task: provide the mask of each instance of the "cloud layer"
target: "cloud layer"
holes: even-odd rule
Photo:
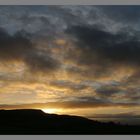
[[[0,6],[0,88],[0,96],[1,108],[18,108],[17,103],[22,108],[42,106],[59,107],[67,109],[82,109],[89,108],[94,111],[95,108],[108,108],[119,107],[123,108],[124,113],[129,111],[129,107],[139,107],[140,103],[140,90],[139,86],[140,82],[140,45],[139,14],[140,16],[139,6]],[[118,109],[118,116],[120,113]]]

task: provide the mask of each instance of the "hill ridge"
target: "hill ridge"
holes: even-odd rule
[[[130,126],[126,125],[116,124],[112,122],[107,123],[103,123],[98,121],[88,119],[80,116],[68,115],[61,115],[44,113],[42,110],[36,109],[16,109],[14,110],[0,110],[0,134],[15,134],[13,135],[20,134],[24,134],[28,135],[29,134],[37,135],[44,134],[42,135],[53,134],[140,134],[140,126]]]

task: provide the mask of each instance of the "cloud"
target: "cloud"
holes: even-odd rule
[[[93,115],[87,117],[94,118],[94,117],[97,118],[124,118],[125,119],[130,118],[128,119],[135,118],[140,118],[140,115],[135,113],[136,112],[128,112],[126,113],[111,114],[95,114],[92,116]]]
[[[87,88],[89,87],[81,83],[77,83],[69,81],[63,80],[58,80],[56,81],[52,81],[50,84],[55,87],[61,88],[68,89],[72,90],[74,92],[86,89]]]
[[[85,102],[90,103],[101,104],[110,103],[105,100],[99,99],[94,96],[83,96],[81,97],[76,97],[75,99],[80,102]]]
[[[114,96],[114,94],[118,94],[119,92],[123,92],[123,90],[119,87],[110,85],[108,86],[101,86],[101,87],[96,89],[96,94],[99,96],[104,98],[104,97],[108,98],[106,97]]]
[[[54,102],[42,103],[38,103],[22,104],[14,105],[2,104],[0,105],[0,109],[37,109],[50,108],[54,108],[71,109],[82,109],[86,108],[85,109],[89,108],[94,109],[102,108],[102,109],[106,107],[108,108],[111,107],[121,107],[125,109],[137,107],[139,107],[139,105],[134,103],[128,103],[130,104],[122,103],[111,104],[109,103],[101,103],[98,101],[89,102],[83,101],[78,101],[74,100],[76,101],[64,101]]]
[[[57,101],[53,103],[44,103],[31,105],[13,106],[8,106],[9,108],[15,107],[32,107],[37,108],[38,106],[43,107],[52,107],[77,108],[121,106],[126,107],[138,106],[139,104],[140,64],[140,49],[139,30],[136,31],[137,22],[139,21],[138,17],[139,13],[138,7],[134,10],[135,7],[107,6],[34,6],[22,6],[11,8],[8,6],[0,9],[0,27],[4,27],[0,29],[0,59],[1,63],[0,80],[4,82],[7,86],[9,81],[13,81],[13,85],[16,85],[18,80],[25,88],[24,82],[32,87],[33,86],[33,95],[29,102],[38,102]],[[19,104],[24,102],[18,92],[21,87],[20,86],[9,92],[12,89],[2,85],[1,93],[6,92],[5,96],[1,95],[3,102],[7,103],[8,93],[13,98],[11,102],[18,97]],[[39,84],[39,91],[34,87],[33,82],[37,84],[44,83],[44,90]],[[21,62],[25,65],[16,66],[9,66],[13,63],[20,63]],[[23,67],[27,67],[30,72],[29,74],[23,72]],[[41,75],[34,75],[34,72],[43,72],[43,76]],[[23,91],[29,92],[29,88],[28,90],[23,90],[22,95],[28,97]],[[119,85],[112,85],[114,80]],[[55,77],[48,78],[53,73]],[[0,106],[3,108],[7,108],[7,106]],[[2,67],[2,63],[6,65]],[[15,71],[11,69],[15,67]],[[122,12],[123,8],[126,11]],[[4,68],[7,65],[8,69]]]
[[[59,62],[55,59],[47,52],[45,52],[37,48],[31,41],[27,33],[22,31],[20,32],[15,33],[13,36],[8,34],[5,30],[1,28],[0,31],[0,60],[4,62],[7,61],[22,61],[28,66],[31,71],[36,71],[34,72],[41,71],[51,71],[56,70],[59,66]]]
[[[140,9],[138,5],[136,6],[126,6],[120,5],[122,6],[98,6],[99,9],[106,15],[111,19],[114,19],[116,21],[125,23],[129,24],[133,24],[138,22],[139,20],[139,18],[138,18],[140,15]]]
[[[81,54],[81,58],[83,60],[79,60],[79,63],[88,64],[86,65],[96,63],[92,60],[99,58],[101,58],[102,59],[97,62],[100,64],[104,63],[104,61],[109,63],[114,62],[115,64],[119,62],[119,63],[124,64],[135,65],[139,65],[140,63],[140,57],[139,55],[140,51],[139,44],[140,44],[139,40],[136,39],[138,38],[128,36],[127,34],[122,33],[116,34],[112,34],[108,32],[98,29],[93,28],[95,27],[87,26],[71,26],[67,31],[67,33],[74,35],[78,41],[78,45],[80,50],[84,52],[85,50],[86,52],[86,54],[82,56]]]
[[[80,26],[75,26],[69,27],[66,31],[66,33],[71,35],[71,36],[75,38],[75,46],[76,44],[75,50],[73,49],[69,54],[68,58],[71,59],[81,66],[85,66],[86,67],[85,72],[87,74],[92,75],[95,77],[103,77],[111,75],[111,74],[117,70],[119,71],[122,69],[126,69],[131,68],[135,71],[140,65],[140,46],[139,48],[140,42],[136,36],[131,36],[126,33],[122,32],[121,32],[117,34],[110,33],[101,29],[92,27],[93,26],[82,26],[78,25]]]

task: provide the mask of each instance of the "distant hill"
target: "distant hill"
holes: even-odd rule
[[[133,126],[116,124],[112,122],[108,123],[103,123],[96,121],[90,120],[86,118],[82,117],[65,115],[47,114],[41,111],[42,110],[38,110],[26,109],[28,110],[22,109],[24,110],[0,110],[0,134],[4,134],[9,135],[13,134],[14,135],[19,134],[26,135],[30,134],[31,135],[38,135],[43,134],[41,135],[54,134],[83,134],[81,135],[88,134],[140,134],[140,126]]]

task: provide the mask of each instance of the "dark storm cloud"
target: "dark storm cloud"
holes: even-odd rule
[[[76,55],[76,52],[72,51],[68,57],[76,60],[78,64],[88,66],[93,69],[93,71],[90,69],[89,73],[94,73],[94,76],[110,74],[112,71],[120,67],[130,66],[133,67],[139,67],[140,63],[140,41],[136,38],[138,37],[128,35],[124,32],[119,32],[121,33],[114,34],[104,31],[101,29],[96,28],[89,26],[71,26],[73,27],[69,27],[66,31],[66,33],[70,34],[76,38],[77,39],[76,43],[77,47],[76,49],[80,52],[80,56]]]
[[[135,23],[139,21],[140,19],[138,18],[140,15],[140,6],[136,5],[138,6],[127,6],[129,5],[125,6],[121,5],[122,6],[117,6],[113,5],[115,6],[100,6],[102,7],[98,6],[98,7],[102,12],[110,18],[115,20],[118,21],[123,22],[127,22],[128,24],[131,23]]]
[[[13,36],[8,34],[5,30],[1,28],[0,31],[0,60],[3,61],[10,61],[14,60],[21,61],[25,62],[30,69],[30,70],[35,71],[46,71],[51,70],[49,71],[56,69],[58,66],[58,61],[52,58],[48,53],[41,50],[35,47],[35,44],[32,43],[30,39],[30,35],[29,35],[25,32],[24,31],[18,32],[15,34]]]
[[[93,60],[90,56],[93,55],[92,57],[93,59],[94,55],[97,55],[97,57],[102,58],[102,61],[108,60],[109,62],[112,61],[117,63],[118,62],[127,64],[140,64],[140,46],[139,48],[140,42],[134,37],[130,37],[123,33],[117,34],[115,34],[115,35],[101,30],[86,26],[75,26],[73,27],[69,28],[67,32],[72,34],[75,35],[79,42],[78,42],[79,47],[85,51],[86,51],[87,48],[87,53],[88,53],[85,57],[88,59],[84,61],[79,61],[82,63],[89,64],[87,63],[92,64]],[[90,54],[90,50],[91,52],[93,54]]]
[[[135,32],[131,35],[124,29],[123,31],[116,33],[112,33],[108,32],[101,28],[92,26],[70,26],[66,31],[66,33],[72,35],[75,39],[75,45],[76,45],[75,49],[70,52],[68,57],[74,61],[79,65],[84,66],[87,68],[84,73],[80,71],[76,73],[80,73],[83,75],[88,76],[95,78],[101,77],[101,78],[105,76],[108,77],[115,71],[119,76],[119,70],[120,68],[124,69],[128,69],[129,68],[133,69],[133,73],[130,74],[129,77],[126,77],[121,81],[119,86],[114,86],[110,85],[106,86],[100,86],[102,87],[96,89],[95,91],[96,95],[99,99],[105,100],[112,101],[112,105],[117,104],[112,100],[116,100],[120,105],[124,100],[127,104],[139,103],[139,92],[137,91],[138,83],[140,83],[140,79],[139,81],[140,76],[139,72],[140,68],[140,42],[136,32],[136,35]],[[132,88],[133,85],[133,90]]]

